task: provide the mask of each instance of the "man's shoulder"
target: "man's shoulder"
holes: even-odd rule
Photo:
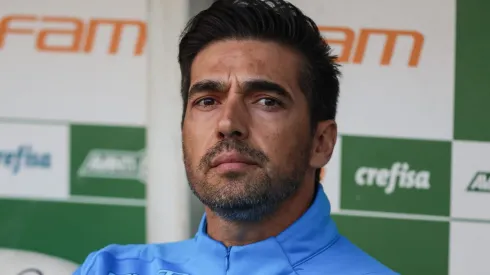
[[[343,236],[339,236],[334,242],[320,251],[314,256],[304,260],[302,264],[304,266],[304,270],[316,270],[321,269],[328,270],[333,274],[358,275],[400,275],[382,263],[377,259],[370,255]]]
[[[122,262],[130,263],[131,261],[135,267],[139,263],[149,263],[155,260],[177,265],[180,263],[186,262],[189,258],[193,248],[194,240],[192,239],[182,241],[165,243],[143,244],[111,244],[90,253],[86,258],[82,264],[74,274],[75,275],[79,275],[92,274],[90,270],[95,269],[100,270],[106,268],[111,268],[117,266]]]

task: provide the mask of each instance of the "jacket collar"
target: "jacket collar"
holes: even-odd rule
[[[258,263],[271,260],[275,261],[275,266],[280,269],[287,269],[299,263],[331,245],[339,236],[336,226],[330,215],[330,203],[321,184],[317,184],[316,193],[313,203],[303,215],[291,225],[278,235],[259,242],[243,246],[227,248],[221,243],[214,240],[209,237],[206,232],[206,215],[204,214],[195,237],[197,244],[196,256],[204,261],[214,262],[218,260],[222,262],[228,255],[231,266],[243,265],[242,268],[250,268],[249,264],[254,262]],[[266,258],[264,258],[264,251],[266,251]]]

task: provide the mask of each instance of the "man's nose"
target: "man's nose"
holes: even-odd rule
[[[222,105],[220,118],[218,122],[217,129],[217,135],[219,139],[233,138],[238,139],[247,139],[249,134],[248,123],[248,111],[243,100],[240,96],[236,95],[230,95],[226,102]]]

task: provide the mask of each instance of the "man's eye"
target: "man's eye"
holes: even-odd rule
[[[279,106],[282,104],[279,101],[272,98],[263,98],[258,101],[258,102],[263,105],[267,107],[272,107]]]
[[[198,101],[197,101],[196,105],[205,106],[211,106],[215,104],[216,102],[217,101],[212,98],[204,98],[202,99]]]

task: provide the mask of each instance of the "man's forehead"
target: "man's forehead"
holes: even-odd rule
[[[223,61],[229,59],[244,58],[249,59],[253,59],[258,61],[266,59],[272,59],[280,56],[288,51],[293,53],[290,49],[276,42],[247,39],[234,40],[230,39],[230,40],[217,41],[210,44],[199,52],[196,59],[210,57],[218,58],[217,61]]]
[[[263,79],[276,82],[289,82],[297,80],[298,58],[292,51],[276,43],[249,40],[243,41],[228,41],[216,42],[202,50],[196,57],[191,68],[191,82],[200,81],[204,79],[213,79],[223,81],[237,81],[241,82],[250,79]]]

